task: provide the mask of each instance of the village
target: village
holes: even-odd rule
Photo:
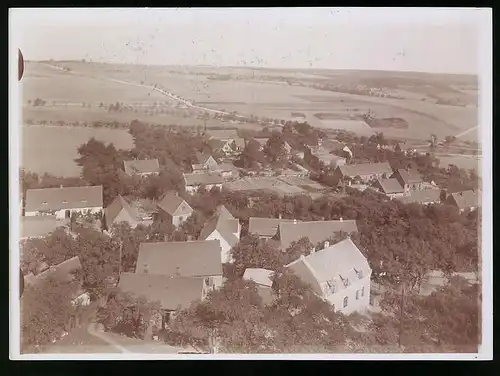
[[[129,126],[137,148],[134,159],[119,158],[106,165],[93,150],[110,150],[93,139],[79,149],[84,176],[97,175],[73,185],[55,180],[47,187],[40,187],[44,177],[36,177],[36,182],[21,181],[21,272],[22,300],[43,293],[44,289],[62,283],[73,286],[65,291],[70,312],[58,329],[49,327],[40,339],[34,334],[28,346],[55,345],[83,325],[92,325],[94,336],[134,337],[150,343],[165,343],[178,351],[213,352],[277,351],[277,329],[261,327],[234,340],[226,329],[238,314],[260,307],[258,319],[250,317],[246,324],[265,319],[259,315],[286,313],[293,319],[307,313],[314,322],[313,338],[328,333],[329,340],[304,340],[303,346],[323,346],[332,349],[330,336],[341,335],[340,344],[359,340],[368,329],[356,329],[350,334],[338,334],[339,324],[316,322],[315,315],[325,315],[324,320],[347,320],[353,328],[384,310],[383,295],[393,293],[396,298],[394,317],[405,293],[419,299],[439,290],[456,275],[471,284],[478,285],[477,239],[455,239],[450,246],[447,231],[459,231],[457,225],[469,229],[480,208],[480,190],[472,176],[453,166],[443,169],[428,161],[432,153],[419,153],[379,134],[368,139],[318,131],[306,123],[292,122],[251,137],[241,137],[237,130],[206,129],[201,135],[182,134],[186,141],[192,137],[202,140],[194,146],[174,140],[176,150],[189,149],[192,156],[179,165],[177,181],[172,183],[172,167],[144,134],[149,134],[159,146],[165,141],[155,128],[135,121]],[[145,193],[127,195],[126,189],[114,188],[115,180],[126,181]],[[447,251],[441,250],[424,231],[441,231]],[[408,226],[401,234],[391,233],[390,226],[398,226],[398,214],[406,218]],[[388,340],[377,343],[395,347],[397,341]],[[408,241],[408,233],[415,232],[415,243]],[[78,309],[94,318],[83,319]],[[24,330],[29,330],[30,323],[22,323]],[[230,302],[231,297],[247,302]],[[442,341],[431,336],[433,344]]]

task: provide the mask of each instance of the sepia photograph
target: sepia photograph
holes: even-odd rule
[[[493,358],[492,209],[492,12],[484,8],[11,8],[9,14],[9,158],[10,358],[18,360],[49,359],[295,359],[450,359],[487,360]]]

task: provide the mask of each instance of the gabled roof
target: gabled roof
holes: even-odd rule
[[[405,184],[414,184],[422,182],[422,179],[420,175],[417,171],[413,170],[398,169],[397,171]]]
[[[274,271],[261,268],[247,268],[244,273],[243,278],[243,279],[247,280],[251,280],[258,284],[263,286],[270,287],[272,286],[272,282],[271,278],[274,272]]]
[[[479,202],[479,193],[471,190],[467,190],[469,191],[455,192],[457,193],[451,193],[452,198],[453,198],[457,205],[459,209],[467,209],[473,207],[477,207]]]
[[[226,129],[222,130],[210,130],[207,132],[210,137],[213,138],[217,139],[224,140],[234,139],[238,137],[236,129]]]
[[[186,185],[187,186],[206,185],[217,184],[223,184],[225,181],[221,174],[217,173],[183,173]]]
[[[202,299],[204,279],[198,278],[172,277],[165,275],[142,274],[132,273],[121,273],[120,280],[118,286],[121,291],[125,292],[137,297],[143,296],[150,302],[160,302],[162,309],[169,310],[174,310],[188,308],[191,303]]]
[[[105,210],[105,215],[107,223],[110,224],[114,222],[114,221],[123,210],[129,218],[133,221],[139,220],[139,215],[137,209],[132,207],[120,194],[115,199]]]
[[[222,267],[220,243],[217,239],[208,241],[161,242],[151,243],[141,243],[139,247],[139,252],[136,267],[136,273],[160,274],[164,275],[188,277],[202,277],[207,276],[222,275]]]
[[[411,191],[410,195],[397,198],[397,200],[406,204],[410,203],[414,203],[425,204],[438,202],[440,201],[441,189],[424,189],[417,191]]]
[[[278,229],[280,223],[293,222],[293,220],[289,219],[267,218],[253,217],[249,217],[249,233],[257,234],[257,235],[265,237],[272,237],[277,233]]]
[[[357,232],[358,230],[355,220],[334,220],[330,221],[320,221],[298,222],[283,222],[279,224],[279,234],[282,251],[283,250],[287,249],[293,241],[297,241],[304,237],[306,237],[314,244],[321,242],[334,235],[334,233],[342,231],[348,233]]]
[[[349,279],[351,283],[358,278],[366,276],[372,271],[366,258],[352,241],[349,237],[325,249],[300,258],[289,264],[286,267],[290,268],[296,275],[310,283],[311,277],[320,285],[324,282],[329,281],[337,282],[336,285],[343,280]],[[357,272],[362,272],[360,277]]]
[[[384,162],[380,163],[370,163],[358,164],[344,165],[338,167],[344,176],[354,177],[358,175],[362,176],[363,175],[382,174],[386,173],[387,174],[392,174],[392,169],[388,162]]]
[[[210,139],[208,142],[208,144],[212,150],[221,150],[227,143],[227,141],[225,141],[217,139],[213,138],[215,139]]]
[[[53,188],[31,189],[27,190],[26,196],[25,211],[27,212],[49,210],[74,209],[92,207],[102,207],[103,203],[102,186],[86,186],[82,187],[71,187]]]
[[[193,210],[186,201],[179,197],[176,193],[172,192],[167,192],[162,199],[158,204],[158,207],[167,213],[171,215],[190,215],[193,211]]]
[[[81,269],[82,267],[78,256],[74,257],[54,266],[50,266],[47,270],[39,274],[34,276],[30,276],[30,278],[26,278],[26,282],[30,284],[36,284],[49,276],[53,276],[58,279],[64,281],[68,282],[73,280],[73,271]]]
[[[263,147],[267,144],[267,140],[268,142],[269,138],[254,138],[255,142],[256,141]]]
[[[198,164],[204,165],[211,157],[214,158],[211,155],[199,152],[196,152],[196,157]]]
[[[393,178],[389,178],[387,179],[379,179],[377,180],[380,187],[383,193],[387,194],[404,192],[404,188],[402,187],[397,179]]]
[[[238,237],[234,234],[238,232],[239,225],[239,221],[233,217],[229,211],[224,206],[220,206],[217,210],[213,217],[205,224],[200,234],[200,240],[204,240],[217,229],[219,233],[226,241],[231,247],[235,246],[239,241]]]
[[[149,173],[156,173],[160,171],[158,159],[151,159],[149,160],[134,160],[124,161],[124,169],[126,173],[132,175],[132,174]]]
[[[244,148],[245,146],[245,140],[244,138],[236,137],[238,138],[234,138],[234,142],[237,147],[240,148]]]
[[[233,171],[237,171],[237,168],[231,163],[223,162],[225,163],[220,163],[217,168],[218,171],[227,172]]]
[[[58,220],[55,216],[43,215],[45,216],[25,216],[21,217],[20,236],[21,239],[40,237],[45,236],[49,234],[59,227],[64,226],[67,222]]]

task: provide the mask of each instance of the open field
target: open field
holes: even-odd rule
[[[436,155],[440,162],[440,166],[445,168],[450,164],[456,165],[457,167],[462,168],[467,170],[471,169],[475,169],[478,174],[481,175],[482,163],[482,159],[481,157],[464,154],[463,155],[457,154],[449,155],[451,154],[445,154],[441,155],[437,154]]]
[[[103,142],[108,143],[112,142],[118,149],[129,149],[133,147],[133,141],[131,136],[126,130],[104,129],[81,127],[39,126],[22,126],[20,134],[21,151],[20,155],[22,168],[41,174],[45,172],[61,176],[78,176],[80,173],[80,167],[75,164],[74,159],[78,157],[77,148],[82,144],[86,142],[93,137]]]
[[[137,84],[157,85],[181,97],[209,108],[244,114],[288,120],[294,119],[291,112],[302,112],[310,125],[329,129],[332,125],[316,117],[317,113],[328,114],[343,119],[357,118],[369,110],[378,118],[401,118],[409,124],[408,129],[398,129],[386,127],[372,129],[390,136],[406,138],[427,139],[432,132],[440,138],[458,134],[477,125],[477,109],[474,105],[477,84],[474,77],[457,75],[435,75],[420,73],[356,71],[300,70],[295,71],[287,70],[235,68],[115,65],[78,62],[59,62],[55,64],[69,68],[71,73],[41,63],[31,62],[27,65],[27,74],[24,86],[24,99],[40,97],[48,102],[64,98],[76,102],[80,101],[135,102],[172,101],[165,96],[144,87],[131,86],[123,83],[105,81],[115,79]],[[383,89],[391,95],[397,92],[400,99],[367,95],[363,88]],[[471,106],[436,104],[437,100],[447,104],[447,98],[455,98]],[[477,139],[477,132],[470,132],[462,137],[473,141]],[[318,89],[323,84],[329,86],[327,91]],[[199,123],[193,117],[185,121]]]

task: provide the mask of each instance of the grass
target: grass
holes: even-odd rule
[[[112,142],[117,148],[128,149],[133,147],[133,141],[131,136],[126,130],[104,129],[81,127],[39,126],[25,126],[20,129],[21,159],[21,166],[30,171],[42,174],[46,172],[59,176],[79,176],[81,168],[73,160],[78,157],[77,149],[80,145],[86,142],[93,137],[103,142],[107,143]]]

